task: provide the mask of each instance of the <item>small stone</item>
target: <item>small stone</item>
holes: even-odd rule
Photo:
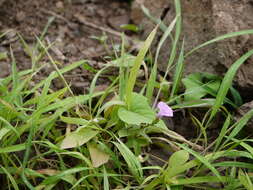
[[[25,12],[21,11],[17,12],[16,16],[16,20],[17,22],[21,22],[25,20],[26,16]]]
[[[59,9],[64,9],[64,5],[62,1],[58,1],[56,4],[56,7]]]

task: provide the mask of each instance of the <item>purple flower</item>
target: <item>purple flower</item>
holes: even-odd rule
[[[157,106],[157,107],[159,110],[158,114],[156,115],[160,118],[164,116],[167,117],[173,117],[173,111],[167,104],[163,102],[159,102]]]

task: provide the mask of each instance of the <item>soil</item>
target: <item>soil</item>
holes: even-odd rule
[[[36,41],[36,37],[40,36],[48,21],[52,16],[55,18],[49,27],[43,42],[46,44],[54,43],[53,49],[51,47],[50,53],[55,60],[59,62],[59,67],[84,59],[88,61],[88,64],[95,68],[99,69],[106,61],[104,57],[113,52],[113,47],[121,43],[117,31],[121,31],[120,25],[130,23],[130,4],[125,1],[109,0],[28,0],[24,1],[20,0],[8,0],[1,5],[0,14],[0,33],[10,30],[7,35],[0,39],[0,52],[8,52],[8,59],[0,62],[0,78],[8,76],[11,71],[10,46],[13,51],[19,70],[31,68],[31,61],[25,52],[21,42],[17,34],[20,34],[30,47],[34,46]],[[77,93],[83,93],[84,89],[88,87],[93,74],[79,67],[65,76]],[[54,70],[53,66],[45,60],[38,64],[48,64],[41,70],[36,78],[39,80],[47,76]],[[107,37],[107,49],[99,40],[93,38],[100,38],[104,36]],[[54,87],[60,88],[64,85],[59,81],[54,81]],[[108,29],[113,35],[107,33]]]

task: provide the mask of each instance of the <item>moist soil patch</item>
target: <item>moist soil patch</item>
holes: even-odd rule
[[[106,61],[104,57],[114,53],[113,48],[120,44],[121,40],[117,32],[121,32],[120,25],[130,23],[130,4],[126,2],[113,0],[31,0],[21,1],[23,0],[8,0],[1,5],[0,14],[0,32],[11,31],[7,35],[0,39],[0,52],[4,52],[8,53],[8,58],[0,62],[0,78],[8,76],[11,71],[11,65],[10,46],[13,51],[19,71],[31,68],[31,60],[24,50],[18,34],[20,34],[29,46],[32,47],[36,44],[36,37],[39,37],[47,24],[50,18],[54,17],[53,21],[50,25],[43,41],[46,45],[54,43],[49,52],[55,61],[59,62],[58,67],[63,67],[73,62],[85,59],[93,67],[99,69]],[[71,83],[72,88],[78,93],[82,93],[89,85],[93,75],[85,69],[78,68],[65,75],[66,80]],[[35,78],[40,80],[48,76],[55,68],[49,62],[47,58],[37,64],[47,64],[40,71]],[[53,82],[55,88],[62,88],[63,84],[59,79]],[[104,35],[107,39],[106,46],[101,43],[101,40]]]

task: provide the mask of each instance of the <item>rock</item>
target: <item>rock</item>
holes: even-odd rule
[[[26,15],[24,11],[19,11],[18,13],[17,11],[16,17],[16,21],[20,23],[23,21],[24,21],[24,20],[26,17]]]
[[[184,36],[185,42],[185,52],[189,51],[196,46],[223,34],[253,28],[253,0],[245,0],[237,1],[233,0],[229,1],[213,0],[196,0],[192,1],[186,0],[181,0],[183,22],[182,23],[182,37],[180,41],[181,43]],[[235,61],[249,50],[253,48],[253,35],[246,35],[233,38],[228,40],[213,44],[198,50],[190,56],[185,59],[185,73],[188,74],[194,72],[208,72],[220,75],[224,74],[227,70]],[[142,4],[147,8],[148,8],[152,16],[159,18],[168,26],[175,17],[174,0],[136,0],[133,4],[131,18],[135,24],[141,24],[143,29],[143,38],[144,40],[155,26],[153,22],[142,13],[140,6]],[[249,88],[253,87],[253,64],[252,64],[253,59],[250,59],[243,64],[237,74],[236,82],[242,88],[246,87]],[[159,60],[159,69],[163,71],[166,69],[168,57],[169,55],[171,42],[168,39],[167,41],[161,50]],[[161,32],[157,35],[153,45],[154,52],[162,33]]]
[[[223,1],[216,0],[212,0],[213,2],[213,14],[214,26],[217,36],[226,33],[233,32],[246,29],[253,29],[253,9],[252,0],[230,1],[226,3]],[[219,52],[223,54],[223,63],[227,69],[230,67],[232,63],[245,53],[253,48],[253,35],[245,35],[243,36],[237,37],[227,41],[218,44]],[[237,80],[236,80],[241,87],[247,87],[251,88],[253,85],[253,65],[252,63],[253,59],[251,58],[244,63],[240,69],[237,75]]]
[[[62,1],[58,1],[57,3],[56,1],[56,8],[62,10],[64,9],[64,5]]]
[[[4,2],[6,0],[0,0],[0,7]]]

